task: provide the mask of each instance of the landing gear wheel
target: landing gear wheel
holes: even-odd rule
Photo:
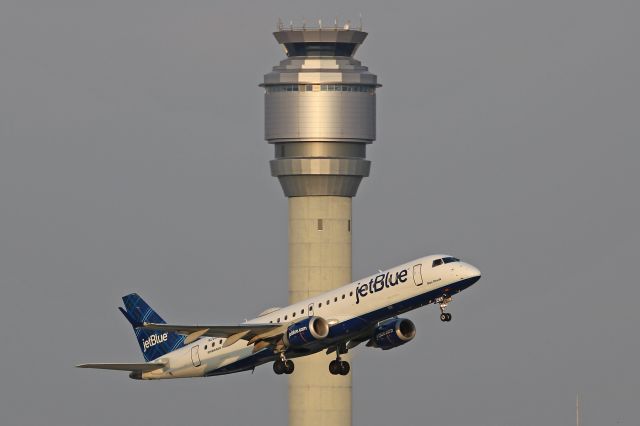
[[[345,376],[349,374],[350,370],[350,364],[346,361],[339,361],[339,370],[340,368],[339,374],[343,376]]]
[[[448,322],[452,320],[452,314],[448,313],[444,314],[447,316],[446,321]]]
[[[440,318],[441,321],[443,322],[447,322],[448,320],[448,314],[446,313],[441,313]]]
[[[284,368],[284,373],[288,375],[293,373],[295,367],[294,363],[290,360],[286,360],[283,364]]]
[[[329,372],[333,375],[337,375],[341,373],[341,361],[337,360],[334,360],[329,363]]]
[[[278,375],[285,373],[285,364],[284,362],[280,360],[276,360],[273,365],[273,371]]]

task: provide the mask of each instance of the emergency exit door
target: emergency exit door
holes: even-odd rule
[[[421,272],[422,264],[416,264],[413,268],[413,275],[414,285],[419,286],[423,284],[422,271]]]
[[[191,354],[192,360],[194,367],[198,367],[202,364],[201,363],[199,355],[199,345],[194,345],[191,350]]]

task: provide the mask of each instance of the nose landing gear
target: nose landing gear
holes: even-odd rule
[[[449,313],[441,313],[440,317],[441,321],[446,322],[447,322],[451,321],[452,317],[453,316]]]
[[[453,298],[444,296],[438,299],[435,301],[439,302],[439,306],[441,311],[440,319],[444,322],[448,322],[452,320],[452,315],[449,313],[445,312],[446,308],[448,305],[452,300],[452,299]]]

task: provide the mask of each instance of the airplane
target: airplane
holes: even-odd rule
[[[80,368],[87,368],[128,371],[131,379],[148,380],[214,376],[252,370],[263,364],[272,363],[275,374],[292,374],[295,367],[292,359],[324,351],[328,354],[335,353],[337,357],[329,363],[329,372],[334,375],[348,375],[351,365],[340,357],[363,342],[366,346],[388,350],[407,343],[416,336],[416,327],[412,321],[397,316],[429,304],[439,304],[441,321],[450,322],[453,316],[445,311],[453,296],[477,282],[481,276],[479,269],[452,256],[446,255],[431,255],[392,268],[283,308],[269,308],[255,318],[236,325],[185,325],[167,324],[136,292],[123,297],[125,308],[118,308],[131,324],[146,362],[142,363],[97,363],[76,365]]]

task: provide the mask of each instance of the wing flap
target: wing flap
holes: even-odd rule
[[[250,339],[255,336],[260,335],[278,328],[281,324],[250,324],[228,325],[182,325],[168,324],[148,323],[146,322],[142,324],[142,328],[154,330],[170,331],[185,335],[203,332],[199,336],[204,336],[222,338],[227,338],[242,333],[242,338]]]
[[[101,369],[123,371],[129,371],[131,372],[136,371],[147,372],[159,369],[164,367],[167,365],[164,363],[90,363],[88,364],[84,364],[76,365],[77,368],[84,368]]]
[[[193,332],[186,337],[183,344],[187,345],[197,340],[204,335],[209,330],[207,329],[203,329],[198,331]]]

